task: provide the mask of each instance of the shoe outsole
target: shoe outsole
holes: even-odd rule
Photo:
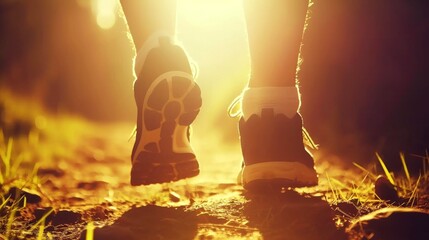
[[[131,172],[131,186],[168,182],[193,177],[199,174],[199,168],[198,163],[189,144],[189,127],[198,114],[202,104],[201,93],[200,89],[193,79],[191,75],[183,72],[167,72],[156,79],[149,88],[143,102],[142,116],[142,123],[140,123],[142,133],[138,143],[136,153]],[[186,156],[185,159],[177,160],[178,155]],[[150,159],[143,155],[147,153],[153,154]]]
[[[178,163],[157,163],[135,164],[132,169],[131,174],[131,185],[133,186],[146,185],[176,181],[197,176],[199,173],[199,165],[197,159],[193,159]]]
[[[285,190],[304,187],[310,187],[315,186],[318,184],[316,183],[305,183],[297,181],[287,179],[283,179],[279,178],[280,179],[263,179],[255,180],[244,185],[243,186],[244,189],[250,192],[261,193],[270,193],[281,192]]]
[[[239,174],[238,179],[239,184],[243,185],[243,188],[250,191],[269,191],[267,192],[276,191],[280,191],[283,189],[305,187],[310,187],[318,184],[318,179],[317,174],[314,168],[310,168],[299,162],[263,162],[261,163],[253,164],[248,166],[244,166]]]

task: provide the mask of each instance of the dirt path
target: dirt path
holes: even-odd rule
[[[43,202],[30,206],[29,214],[36,217],[30,218],[33,223],[42,218],[51,209],[55,210],[46,218],[45,239],[85,239],[87,234],[86,230],[89,222],[95,226],[94,239],[333,239],[365,239],[358,236],[345,233],[350,223],[371,210],[350,198],[350,201],[340,200],[341,183],[333,187],[332,179],[344,183],[361,181],[355,172],[343,170],[324,160],[317,160],[318,172],[321,173],[319,186],[296,191],[286,190],[274,193],[248,193],[235,183],[235,178],[240,168],[241,156],[239,146],[221,145],[213,138],[210,143],[206,141],[194,142],[195,151],[199,157],[201,166],[201,175],[195,178],[174,183],[135,187],[129,186],[130,151],[133,142],[127,142],[127,134],[133,127],[128,124],[100,126],[90,131],[84,131],[75,136],[78,141],[72,141],[68,143],[69,154],[59,157],[54,161],[41,162],[39,173],[43,183],[38,190]],[[343,194],[350,194],[350,190],[345,189]],[[209,147],[217,145],[217,150]]]

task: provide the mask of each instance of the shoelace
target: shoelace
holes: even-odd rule
[[[241,112],[242,106],[241,108],[242,103],[241,99],[242,101],[243,92],[235,98],[228,107],[227,112],[229,116],[229,117],[234,118],[238,117],[242,115],[242,110]],[[236,105],[240,104],[239,105],[239,106]],[[233,110],[236,109],[235,111]]]
[[[242,114],[242,106],[241,108],[242,102],[243,92],[235,98],[231,103],[229,106],[227,111],[229,116],[232,118],[240,117]],[[305,145],[309,148],[313,150],[317,150],[318,149],[318,145],[314,142],[309,133],[304,127],[302,127],[303,141]]]
[[[137,125],[135,125],[134,128],[130,134],[128,141],[129,142],[136,136],[137,132]]]

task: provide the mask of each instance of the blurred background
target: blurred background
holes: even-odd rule
[[[378,151],[393,168],[400,166],[399,151],[405,152],[410,163],[418,168],[429,144],[429,110],[428,106],[429,76],[429,26],[429,1],[407,0],[333,0],[329,1],[314,1],[302,51],[303,63],[300,74],[301,90],[303,97],[302,111],[305,125],[321,148],[320,158],[326,157],[346,162],[368,163],[374,159],[374,152]],[[133,123],[136,112],[132,91],[133,78],[132,69],[132,60],[134,53],[117,0],[37,0],[0,0],[0,92],[2,101],[10,96],[40,104],[50,112],[59,115],[66,113],[81,116],[89,120],[104,123],[126,122]],[[227,107],[246,85],[250,69],[244,19],[240,0],[178,0],[178,38],[199,67],[199,75],[197,82],[201,85],[203,97],[203,108],[194,126],[194,140],[204,150],[218,151],[239,144],[236,120],[228,118]],[[7,117],[13,105],[0,104],[0,122],[5,129],[11,124]]]

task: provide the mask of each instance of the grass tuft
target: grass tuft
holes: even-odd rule
[[[336,188],[334,189],[333,185],[329,176],[327,172],[325,173],[326,177],[326,178],[328,182],[330,189],[331,190],[334,201],[334,203],[338,203],[338,199]]]
[[[7,218],[5,235],[6,237],[6,239],[9,239],[11,237],[12,227],[16,217],[16,213],[26,206],[26,198],[23,196],[22,195],[19,199],[14,201],[7,211],[8,214],[5,217]],[[21,204],[24,206],[22,207],[18,206]]]
[[[353,162],[354,167],[355,166],[364,172],[374,180],[378,177],[373,173],[363,167],[357,163],[355,162]]]
[[[0,152],[1,163],[0,176],[0,184],[4,184],[6,180],[10,178],[12,174],[11,171],[11,159],[12,153],[13,139],[8,139],[5,149],[1,149]],[[4,139],[3,133],[1,130],[1,135]]]
[[[31,232],[35,230],[40,225],[44,225],[46,218],[55,210],[51,209],[43,215],[30,229],[29,231]]]
[[[394,179],[392,175],[389,171],[384,162],[378,153],[376,153],[376,156],[380,163],[380,165],[381,165],[386,176],[390,183],[395,186],[396,185]]]
[[[411,179],[407,165],[405,159],[405,157],[404,153],[401,152],[400,155],[400,157],[402,164],[406,177],[408,181],[409,186],[411,186]]]
[[[419,184],[420,186],[421,175],[420,175],[416,182],[416,183],[407,203],[407,205],[411,205],[409,206],[413,207],[416,201],[418,196],[417,195]]]

